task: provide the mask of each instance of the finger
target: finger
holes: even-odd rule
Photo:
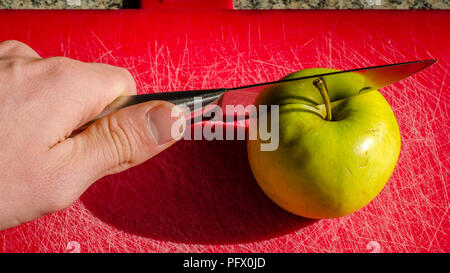
[[[80,126],[90,121],[95,118],[111,103],[120,96],[136,95],[137,91],[136,84],[132,75],[127,69],[106,64],[98,63],[90,63],[88,64],[93,71],[93,75],[95,75],[96,88],[92,88],[88,92],[84,92],[81,90],[74,95],[79,97],[84,100],[84,104],[86,105],[86,113],[80,120],[78,125]]]
[[[104,176],[116,173],[137,165],[152,157],[167,148],[180,139],[184,132],[186,123],[183,113],[171,103],[160,101],[153,101],[132,106],[122,109],[98,120],[81,133],[58,144],[50,150],[54,162],[64,161],[64,176],[71,178],[66,187],[77,189],[76,194],[80,195],[94,182]]]
[[[68,135],[75,129],[95,118],[108,105],[121,95],[131,95],[136,94],[136,85],[132,76],[128,70],[118,67],[105,64],[91,63],[85,63],[67,58],[63,57],[52,57],[40,61],[42,65],[46,66],[48,82],[52,84],[51,88],[59,91],[43,94],[42,101],[52,101],[52,110],[46,113],[47,119],[53,123],[46,125],[53,129],[62,130],[64,135]]]
[[[40,58],[39,54],[30,47],[27,45],[21,42],[14,40],[8,40],[0,42],[0,58],[15,57],[25,57]]]
[[[136,84],[131,74],[128,70],[124,68],[111,65],[102,63],[86,63],[90,66],[97,69],[97,73],[101,73],[105,71],[109,71],[115,75],[115,76],[123,78],[122,80],[123,82],[123,90],[121,90],[120,95],[136,95],[137,93]],[[104,77],[103,80],[106,80],[108,84],[111,84],[111,79],[107,77]]]

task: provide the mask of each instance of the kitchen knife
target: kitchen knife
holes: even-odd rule
[[[337,78],[350,73],[358,74],[364,77],[357,77],[362,80],[359,84],[360,88],[356,89],[353,93],[347,96],[352,96],[372,90],[381,88],[401,80],[428,67],[438,60],[422,60],[409,62],[391,64],[333,72],[329,73],[312,75],[304,77],[285,79],[275,81],[230,88],[224,88],[201,90],[177,91],[145,94],[119,97],[109,105],[94,119],[77,130],[78,132],[85,128],[94,121],[119,109],[136,104],[154,100],[163,100],[168,101],[176,105],[183,105],[188,107],[191,111],[194,110],[194,98],[201,98],[201,106],[203,107],[216,102],[226,93],[235,91],[244,94],[249,94],[249,96],[240,96],[240,98],[245,97],[252,99],[264,88],[271,85],[283,84],[300,80],[321,78],[326,83],[330,79],[336,80]],[[241,104],[247,104],[250,102],[245,103],[241,100],[237,100]]]

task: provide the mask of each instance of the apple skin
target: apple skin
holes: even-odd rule
[[[365,206],[379,194],[392,174],[399,156],[401,143],[399,128],[392,110],[382,94],[375,90],[351,97],[349,95],[359,92],[365,80],[359,74],[350,74],[344,78],[326,80],[326,86],[331,103],[332,113],[332,121],[327,121],[320,115],[324,113],[324,102],[319,92],[312,83],[314,78],[289,83],[267,89],[260,94],[256,100],[256,105],[280,105],[279,136],[279,147],[274,151],[260,151],[260,144],[265,142],[259,139],[247,141],[248,157],[252,171],[260,187],[268,197],[285,210],[304,217],[318,219],[340,217],[351,213]],[[289,75],[285,78],[298,77],[331,72],[336,70],[320,68],[302,70]],[[308,105],[318,105],[319,111],[312,111]]]

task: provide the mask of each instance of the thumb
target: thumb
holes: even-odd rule
[[[96,121],[84,131],[72,138],[68,139],[57,145],[58,153],[64,153],[69,159],[70,172],[79,178],[82,173],[86,185],[77,185],[83,187],[82,192],[97,180],[106,175],[117,173],[139,164],[154,156],[170,146],[182,137],[185,129],[186,122],[182,111],[169,102],[159,101],[152,101],[127,107],[102,118]],[[80,183],[79,179],[72,179],[75,183]]]

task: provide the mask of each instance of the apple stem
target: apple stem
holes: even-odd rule
[[[330,101],[327,90],[325,86],[325,84],[321,77],[313,81],[314,86],[318,89],[324,101],[326,110],[326,114],[325,119],[329,121],[333,120],[332,119],[331,106]]]

